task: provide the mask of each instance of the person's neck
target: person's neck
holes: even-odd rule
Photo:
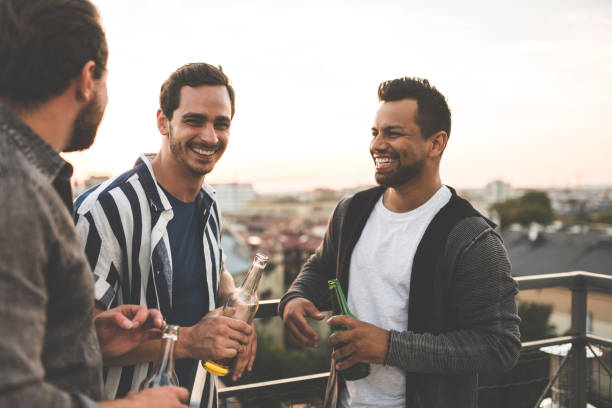
[[[60,96],[54,98],[31,110],[14,110],[13,112],[27,125],[58,153],[62,152],[70,142],[77,113],[76,109],[72,109],[67,104],[64,97]]]
[[[388,210],[399,213],[409,212],[419,207],[428,201],[440,188],[442,184],[439,174],[433,177],[422,177],[411,180],[407,183],[397,187],[390,187],[386,189],[383,195],[383,204]]]
[[[184,202],[193,202],[196,198],[201,187],[204,181],[204,175],[197,175],[190,172],[179,163],[171,157],[171,153],[166,152],[162,149],[156,156],[151,163],[156,180],[163,188],[175,198]]]

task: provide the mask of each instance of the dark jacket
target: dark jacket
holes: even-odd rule
[[[519,319],[514,298],[519,289],[512,278],[510,264],[500,237],[494,230],[494,226],[451,189],[452,197],[433,219],[420,242],[414,259],[410,287],[408,330],[400,332],[391,329],[387,354],[384,364],[399,367],[407,372],[406,399],[408,407],[441,408],[477,407],[478,385],[478,373],[508,370],[515,364],[520,352]],[[337,277],[344,291],[348,292],[350,257],[372,210],[385,188],[377,187],[359,193],[340,202],[333,213],[323,243],[308,261],[282,300],[280,306],[281,316],[286,302],[295,297],[306,297],[322,310],[328,307],[327,280]]]

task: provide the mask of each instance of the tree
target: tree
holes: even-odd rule
[[[612,210],[606,210],[608,211],[603,211],[597,214],[596,219],[597,222],[608,224],[612,224]]]
[[[555,218],[554,212],[552,208],[550,200],[546,192],[538,191],[528,191],[521,197],[494,204],[492,207],[498,214],[500,218],[500,226],[503,229],[512,224],[517,223],[526,226],[533,222],[545,225],[550,224]]]

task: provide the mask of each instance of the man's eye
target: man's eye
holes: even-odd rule
[[[230,125],[228,124],[230,123],[218,123],[214,126],[218,129],[222,129],[223,130],[228,129]]]

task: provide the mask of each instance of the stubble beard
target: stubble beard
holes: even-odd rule
[[[95,139],[99,125],[102,119],[104,112],[100,102],[100,97],[97,95],[80,111],[75,120],[73,127],[72,136],[69,145],[62,151],[67,152],[72,152],[86,150],[92,145]]]
[[[408,166],[399,166],[397,170],[389,174],[375,172],[375,180],[380,185],[389,188],[395,188],[406,184],[420,175],[425,165],[425,159],[421,159]]]
[[[187,150],[188,149],[187,144],[182,145],[180,141],[175,138],[173,134],[174,133],[171,124],[168,127],[168,141],[169,147],[171,152],[178,161],[183,165],[186,170],[194,175],[198,176],[202,176],[207,175],[209,171],[192,166],[188,161],[186,157],[188,153]]]

